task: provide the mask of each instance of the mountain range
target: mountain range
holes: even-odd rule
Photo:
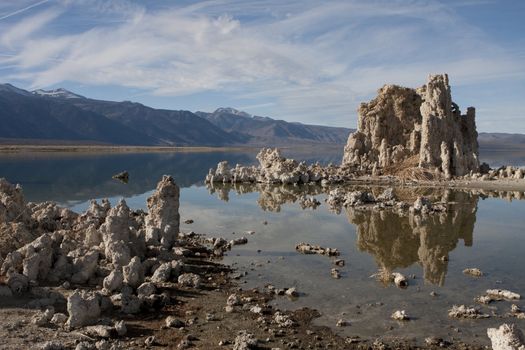
[[[127,101],[120,102],[91,99],[64,89],[27,91],[8,84],[2,84],[0,88],[0,143],[68,143],[158,146],[231,146],[246,145],[261,146],[270,144],[274,145],[307,144],[344,144],[352,129],[301,124],[250,115],[232,108],[220,108],[211,113],[180,110],[155,109],[141,104]]]
[[[266,146],[317,145],[345,145],[349,134],[355,129],[303,124],[253,115],[231,108],[219,108],[213,112],[157,109],[129,101],[118,102],[93,99],[85,97],[65,89],[27,91],[8,84],[0,84],[0,144],[94,144],[152,146],[250,146],[259,147]],[[508,148],[525,149],[525,134],[480,133],[478,138],[481,148]]]

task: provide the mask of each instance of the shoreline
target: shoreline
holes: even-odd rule
[[[124,153],[157,153],[192,152],[213,152],[236,151],[256,149],[258,147],[242,146],[218,147],[200,146],[185,146],[181,147],[171,146],[124,146],[102,145],[0,145],[0,153],[23,153],[27,152],[42,153]]]
[[[346,181],[342,184],[343,186],[362,185],[391,186],[396,187],[395,186],[429,188],[451,189],[464,190],[476,190],[499,191],[525,191],[525,180],[509,179],[501,179],[481,181],[482,180],[451,180],[447,181],[439,180],[433,181],[399,180],[387,180],[379,178],[366,177],[362,177],[354,180]]]
[[[245,152],[256,153],[261,149],[260,145],[219,146],[133,146],[99,145],[50,145],[0,144],[0,154],[53,154],[92,154],[96,153],[101,154],[162,153],[196,153],[219,152]],[[339,150],[343,145],[319,144],[304,144],[302,145],[295,145],[281,146],[280,148],[284,150],[309,151],[313,149]]]

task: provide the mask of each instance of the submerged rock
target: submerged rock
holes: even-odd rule
[[[406,277],[402,274],[397,272],[393,272],[392,274],[392,278],[394,282],[395,285],[400,288],[404,288],[408,286],[408,281]]]
[[[296,245],[295,249],[299,252],[305,254],[315,254],[331,256],[337,256],[341,253],[335,248],[327,248],[316,245],[314,245],[307,243],[300,243]]]
[[[466,268],[468,269],[464,269],[463,272],[464,274],[469,275],[475,277],[479,277],[483,276],[483,272],[480,269],[476,268]]]
[[[405,310],[396,310],[391,316],[392,319],[399,321],[406,321],[410,319],[408,315],[406,314]]]
[[[454,305],[448,312],[449,317],[456,318],[469,318],[474,319],[485,318],[489,318],[490,316],[479,311],[479,309],[472,307],[468,307],[464,305],[459,305],[461,306]]]
[[[335,268],[331,268],[331,269],[330,273],[332,278],[338,279],[341,278],[341,275],[339,270]]]

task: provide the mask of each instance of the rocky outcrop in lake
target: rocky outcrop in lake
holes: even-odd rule
[[[444,75],[430,75],[426,84],[417,89],[407,88],[394,85],[386,85],[378,90],[378,96],[371,101],[360,105],[358,112],[358,130],[350,136],[344,151],[343,165],[352,165],[369,172],[379,174],[391,171],[417,167],[443,175],[447,178],[454,176],[462,176],[471,172],[477,172],[479,168],[477,134],[475,122],[475,108],[468,107],[466,114],[462,115],[457,105],[452,100],[448,76]]]
[[[252,183],[297,184],[318,183],[324,186],[355,181],[372,181],[393,184],[402,184],[406,181],[478,180],[482,181],[499,180],[521,180],[525,178],[525,170],[516,167],[504,166],[494,170],[484,163],[480,165],[478,157],[478,146],[474,107],[468,107],[466,114],[462,114],[457,104],[452,101],[450,84],[446,74],[430,75],[426,84],[416,89],[402,87],[395,85],[386,85],[378,90],[378,97],[367,103],[362,103],[358,111],[358,130],[349,136],[347,144],[344,149],[342,164],[337,166],[331,165],[310,164],[283,157],[278,149],[263,148],[257,156],[259,166],[242,166],[238,164],[233,168],[225,161],[219,163],[215,169],[210,169],[205,179],[206,183]]]
[[[256,157],[259,162],[259,166],[242,166],[238,164],[233,168],[225,161],[220,162],[215,169],[210,169],[205,181],[207,183],[256,183],[279,184],[318,183],[325,184],[342,182],[349,179],[352,175],[349,173],[341,171],[340,167],[332,165],[324,167],[317,163],[308,165],[304,162],[297,162],[296,160],[283,157],[279,149],[262,148]]]

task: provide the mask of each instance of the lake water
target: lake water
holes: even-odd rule
[[[511,302],[502,301],[479,307],[486,313],[497,315],[484,320],[456,320],[448,318],[447,311],[455,304],[476,305],[473,299],[489,288],[502,288],[525,294],[525,217],[524,194],[519,192],[489,193],[452,191],[447,192],[424,189],[397,188],[396,193],[407,200],[423,194],[437,199],[445,197],[453,203],[448,212],[425,217],[396,214],[386,211],[344,209],[338,214],[330,211],[324,202],[325,195],[321,188],[313,186],[205,186],[203,180],[208,170],[222,160],[243,164],[255,163],[255,152],[211,152],[205,153],[79,154],[0,154],[0,176],[22,185],[27,201],[53,200],[76,211],[83,211],[91,198],[109,198],[114,203],[123,197],[133,209],[145,208],[146,200],[163,174],[172,174],[181,189],[181,219],[194,219],[193,225],[181,224],[181,230],[231,238],[247,235],[248,245],[235,247],[224,260],[247,274],[239,280],[245,288],[262,287],[269,282],[278,288],[296,286],[302,296],[294,300],[278,296],[274,303],[284,308],[314,307],[323,315],[315,322],[332,326],[341,318],[351,323],[348,327],[333,328],[343,335],[376,338],[405,337],[420,343],[428,336],[439,336],[448,340],[457,339],[487,345],[486,328],[510,321],[525,329],[525,321],[505,316],[510,310]],[[346,265],[339,268],[342,279],[331,278],[332,259],[324,256],[302,255],[294,250],[298,242],[306,242],[339,249]],[[338,163],[343,155],[340,150],[285,150],[285,155],[311,162]],[[405,290],[369,277],[379,271],[388,272],[396,271],[415,276]],[[480,159],[498,167],[502,162],[525,165],[523,154],[500,157],[487,151]],[[304,193],[312,194],[323,203],[317,210],[302,209],[296,199]],[[397,309],[404,309],[414,320],[407,322],[395,322],[389,316]],[[123,170],[130,171],[130,180],[127,185],[111,179],[112,175]],[[461,271],[469,267],[478,267],[486,274],[480,278],[465,276]],[[525,303],[521,300],[516,303],[525,309]],[[379,193],[381,188],[369,188]],[[253,229],[254,235],[245,234]]]

